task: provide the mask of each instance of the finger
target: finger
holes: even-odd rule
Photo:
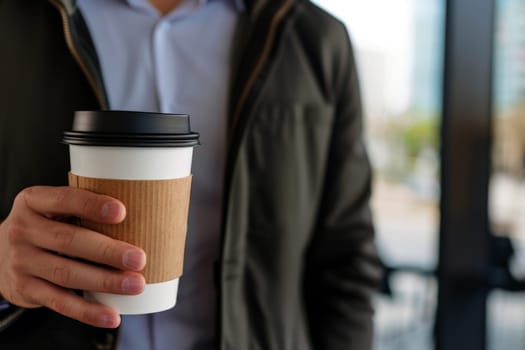
[[[47,307],[52,310],[67,317],[74,319],[92,326],[104,328],[115,328],[119,326],[120,322],[120,316],[116,311],[106,306],[99,304],[91,303],[73,293],[69,290],[54,286],[47,282],[33,277],[28,284],[28,289],[33,291],[30,297],[34,303]]]
[[[35,251],[30,262],[25,263],[24,269],[29,274],[51,282],[51,283],[65,288],[107,293],[133,295],[141,293],[144,289],[145,285],[144,277],[140,274],[135,272],[125,272],[88,264],[44,251],[35,249]]]
[[[108,196],[98,194],[85,190],[69,187],[57,187],[35,186],[26,189],[19,194],[16,201],[22,201],[31,209],[39,213],[49,216],[66,215],[75,216],[92,221],[103,223],[118,223],[122,221],[126,215],[125,206],[118,200]]]
[[[107,236],[82,227],[40,218],[35,218],[35,225],[25,233],[25,239],[33,245],[69,256],[78,258],[105,265],[121,270],[141,271],[144,267],[146,263],[146,255],[142,249],[131,244],[121,241],[113,239]]]

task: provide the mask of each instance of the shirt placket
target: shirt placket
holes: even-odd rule
[[[172,25],[167,18],[161,18],[156,24],[153,31],[153,38],[152,42],[153,46],[153,55],[154,75],[158,104],[160,112],[167,113],[172,112],[174,103],[175,103],[177,94],[175,81],[169,81],[178,77],[174,76],[169,76],[173,74],[173,70],[177,65],[173,56],[167,48],[166,41],[170,39],[170,31]]]

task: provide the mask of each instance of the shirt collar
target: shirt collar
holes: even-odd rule
[[[191,6],[193,9],[197,9],[203,6],[210,1],[220,1],[227,2],[231,3],[237,12],[243,12],[245,9],[245,0],[184,0],[180,6],[185,7]],[[151,6],[147,0],[124,0],[127,4],[133,7],[147,10],[151,10]]]

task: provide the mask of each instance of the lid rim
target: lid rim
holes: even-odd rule
[[[188,114],[169,114],[118,110],[120,111],[79,111],[75,112],[72,128],[63,132],[62,143],[74,145],[93,146],[157,147],[179,147],[194,146],[199,144],[200,134],[191,130],[190,123],[190,118]]]
[[[197,140],[181,141],[177,142],[171,141],[147,142],[127,142],[120,140],[103,140],[92,142],[92,141],[73,139],[68,140],[63,140],[63,143],[67,145],[80,146],[92,147],[101,146],[111,146],[134,147],[191,147],[196,146],[201,144]]]

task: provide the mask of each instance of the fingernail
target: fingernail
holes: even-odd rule
[[[122,285],[122,290],[126,293],[135,293],[142,292],[144,285],[143,281],[138,278],[128,277],[123,280]]]
[[[112,316],[108,315],[101,315],[99,321],[101,326],[107,328],[115,328],[117,327],[119,323],[118,319]]]
[[[125,252],[124,256],[123,263],[125,267],[131,270],[140,270],[144,267],[146,258],[143,252],[139,250],[135,249],[130,249]]]
[[[107,202],[102,206],[101,211],[101,215],[103,218],[110,219],[116,218],[120,216],[121,211],[121,207],[118,203],[112,202]]]

